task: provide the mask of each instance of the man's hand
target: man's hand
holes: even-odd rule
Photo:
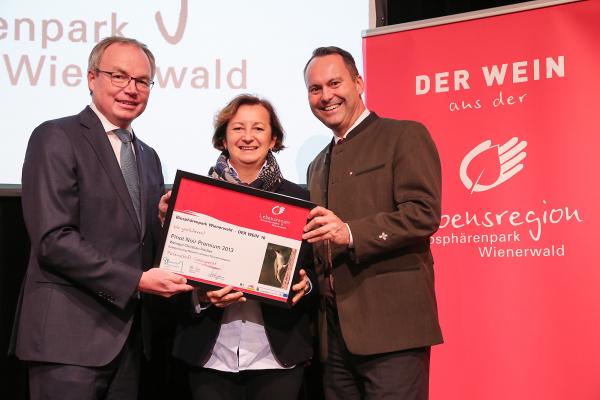
[[[187,284],[187,280],[181,276],[159,268],[152,268],[142,273],[138,286],[138,291],[166,297],[170,297],[176,294],[184,292],[191,291],[193,287]]]
[[[167,193],[162,196],[159,202],[158,209],[159,212],[158,217],[162,226],[164,223],[169,204],[169,201],[171,196],[171,192],[170,189]]]
[[[235,303],[240,302],[245,302],[247,299],[244,297],[242,292],[232,292],[233,288],[232,286],[226,286],[218,290],[210,291],[204,291],[200,288],[198,294],[198,299],[203,303],[210,303],[216,307],[223,308]]]
[[[350,241],[350,236],[347,225],[331,211],[323,207],[318,206],[311,210],[308,216],[309,221],[304,228],[304,233],[302,237],[310,243],[315,243],[320,241],[329,240],[333,243],[338,245],[347,246]]]
[[[292,286],[292,290],[296,293],[292,300],[292,305],[297,304],[300,299],[305,296],[310,288],[309,280],[306,273],[304,269],[299,270],[300,281]]]

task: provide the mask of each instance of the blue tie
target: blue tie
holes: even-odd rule
[[[126,129],[117,129],[113,131],[121,141],[120,160],[120,165],[123,176],[135,210],[138,221],[141,223],[140,210],[140,197],[139,180],[135,156],[133,151],[131,134]]]

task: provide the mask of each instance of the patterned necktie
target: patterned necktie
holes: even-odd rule
[[[121,140],[120,161],[121,170],[137,216],[138,222],[140,222],[140,195],[139,180],[135,156],[133,151],[131,134],[126,129],[117,129],[113,131],[120,140]]]

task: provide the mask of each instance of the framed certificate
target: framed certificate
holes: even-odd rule
[[[210,178],[182,171],[177,171],[164,227],[164,239],[161,246],[161,258],[160,267],[186,277],[190,284],[216,288],[231,285],[235,290],[244,292],[246,297],[284,306],[291,307],[291,287],[309,244],[302,241],[303,228],[307,221],[308,213],[315,205],[307,201]]]

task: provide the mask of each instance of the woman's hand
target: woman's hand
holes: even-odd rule
[[[233,292],[233,286],[227,286],[218,290],[210,291],[206,291],[200,290],[198,293],[198,299],[203,303],[209,303],[215,306],[220,308],[224,308],[229,306],[235,303],[241,302],[245,302],[247,299],[244,297],[242,292]]]

